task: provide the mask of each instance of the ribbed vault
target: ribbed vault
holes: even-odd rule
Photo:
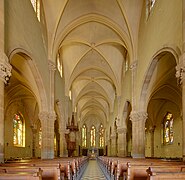
[[[56,0],[54,4],[51,0],[46,0],[42,2],[45,10],[46,21],[48,32],[48,38],[49,56],[56,57],[59,53],[59,60],[63,68],[63,76],[65,83],[65,93],[68,97],[70,90],[72,95],[72,111],[77,110],[78,116],[81,122],[87,121],[93,117],[98,121],[105,124],[109,120],[110,114],[113,110],[116,96],[121,96],[122,88],[122,83],[127,63],[131,63],[131,59],[134,55],[134,50],[138,35],[137,34],[138,26],[142,5],[142,0],[140,3],[128,2],[124,0],[82,0],[78,1],[74,0]],[[130,21],[130,17],[135,17],[135,21]]]

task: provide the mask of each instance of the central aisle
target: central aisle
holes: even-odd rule
[[[106,179],[101,170],[96,160],[89,160],[89,162],[85,171],[83,175],[81,180],[92,180],[90,179],[97,180],[106,180]]]

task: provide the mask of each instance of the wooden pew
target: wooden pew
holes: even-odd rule
[[[109,178],[110,179],[115,179],[117,180],[126,178],[129,179],[137,178],[142,179],[147,179],[147,174],[146,170],[151,166],[168,166],[170,165],[179,166],[177,165],[182,166],[185,164],[183,162],[177,161],[178,162],[172,161],[166,161],[158,159],[139,159],[125,158],[121,158],[113,157],[110,159],[112,160],[107,163],[107,158],[109,157],[99,157],[99,162],[104,168],[107,166],[108,175],[110,173]],[[114,162],[117,161],[117,163]],[[110,172],[109,171],[110,168]]]
[[[184,180],[185,178],[185,172],[156,172],[154,173],[153,173],[149,176],[147,180],[162,180],[160,179],[165,180],[170,180],[168,179],[175,180],[173,179],[178,180]]]
[[[0,180],[42,180],[42,177],[37,173],[32,173],[26,172],[22,173],[18,173],[14,172],[16,173],[0,173]]]
[[[127,163],[127,169],[125,174],[127,179],[133,179],[137,178],[142,179],[147,179],[148,173],[147,175],[147,170],[149,166],[152,168],[157,168],[165,171],[165,168],[172,167],[176,168],[181,169],[185,167],[183,163],[177,162],[168,162],[158,161],[154,162],[146,161],[139,161],[137,162],[133,162]]]
[[[176,165],[174,166],[170,166],[150,167],[147,169],[148,178],[146,179],[152,179],[156,178],[155,179],[160,177],[158,176],[160,175],[161,177],[160,178],[164,177],[162,176],[166,176],[166,178],[169,178],[169,174],[172,173],[172,174],[171,178],[172,177],[175,179],[173,175],[174,173],[177,174],[175,173],[180,173],[182,176],[184,172],[185,174],[185,165]]]
[[[4,170],[1,169],[1,167],[12,167],[21,166],[41,168],[43,171],[42,175],[43,179],[49,179],[47,178],[54,179],[69,179],[67,180],[76,179],[80,179],[86,167],[88,161],[88,157],[72,157],[70,158],[58,158],[50,160],[44,160],[36,159],[28,161],[18,161],[1,164],[0,165],[0,172]]]
[[[43,171],[42,175],[43,179],[47,180],[48,179],[54,180],[63,179],[69,179],[67,180],[76,179],[80,179],[87,164],[88,160],[88,158],[86,157],[80,157],[74,158],[60,158],[49,160],[33,160],[28,162],[23,161],[19,161],[12,163],[10,163],[0,164],[0,167],[15,167],[19,166],[34,167],[41,168]]]

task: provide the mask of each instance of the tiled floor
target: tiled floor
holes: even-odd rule
[[[96,160],[89,160],[88,166],[87,167],[81,179],[82,180],[106,180],[106,179],[101,170],[99,167],[99,166]]]

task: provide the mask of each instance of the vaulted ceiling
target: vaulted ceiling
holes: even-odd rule
[[[137,50],[137,42],[140,17],[143,4],[143,0],[54,0],[44,0],[43,4],[46,22],[48,39],[48,53],[50,58],[55,60],[58,53],[60,57],[60,62],[63,67],[63,77],[65,81],[65,94],[68,95],[70,90],[72,94],[72,100],[73,112],[76,107],[80,119],[84,121],[88,119],[88,117],[94,116],[102,122],[107,122],[109,115],[113,110],[116,96],[121,96],[121,92],[124,91],[122,84],[122,80],[125,76],[126,62],[127,61],[131,62],[135,57]]]

